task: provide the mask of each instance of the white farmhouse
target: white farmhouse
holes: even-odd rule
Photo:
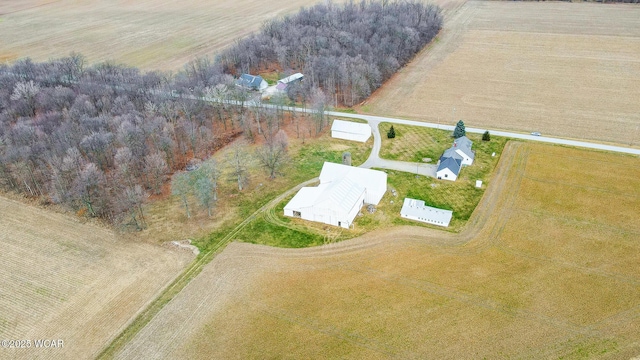
[[[303,187],[284,208],[284,215],[346,228],[350,228],[356,216],[364,204],[378,204],[386,191],[387,174],[381,171],[366,169],[339,164],[325,162],[320,175],[320,184],[316,187]]]
[[[471,149],[472,145],[472,141],[465,136],[456,139],[455,140],[452,147],[462,158],[462,165],[470,165],[474,162],[475,152]]]
[[[335,138],[356,141],[361,142],[365,142],[369,139],[372,134],[371,127],[367,124],[353,122],[340,120],[335,119],[333,122],[331,129],[331,136]]]
[[[448,148],[441,157],[436,171],[436,177],[439,179],[454,181],[456,180],[462,166],[463,158],[452,148]]]
[[[449,149],[445,150],[439,161],[435,176],[439,179],[454,181],[456,180],[463,165],[470,165],[473,163],[475,156],[475,152],[471,149],[472,145],[472,141],[465,136],[455,139],[453,144]]]
[[[409,219],[419,221],[439,226],[448,227],[449,224],[452,217],[452,211],[426,206],[425,205],[424,201],[410,198],[405,198],[401,212],[401,217]]]

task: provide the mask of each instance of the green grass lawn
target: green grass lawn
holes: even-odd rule
[[[455,182],[424,177],[417,177],[412,174],[391,171],[388,178],[389,186],[397,190],[398,194],[398,199],[389,210],[394,213],[399,213],[405,196],[425,201],[426,205],[449,210],[453,210],[453,217],[448,230],[458,231],[470,217],[482,197],[484,190],[490,182],[491,176],[508,138],[492,137],[491,141],[482,141],[482,134],[467,134],[468,138],[473,141],[473,149],[475,153],[474,163],[470,166],[464,166]],[[393,139],[387,139],[386,134],[392,124],[386,123],[380,123],[380,130],[382,134],[382,146],[380,154],[382,158],[404,161],[421,162],[423,158],[432,158],[431,164],[436,164],[443,151],[450,147],[453,141],[451,131],[420,127],[395,124],[394,129],[397,136]],[[398,217],[393,220],[393,224],[416,224],[417,222],[402,219]],[[483,180],[483,188],[475,188],[475,180]]]
[[[473,148],[476,152],[474,164],[463,168],[457,181],[453,182],[441,180],[394,171],[387,171],[389,188],[398,191],[395,197],[389,190],[372,215],[363,209],[355,221],[355,229],[345,230],[324,224],[289,218],[283,215],[283,208],[293,195],[285,199],[277,205],[272,213],[259,216],[248,224],[237,236],[237,240],[272,246],[297,248],[320,245],[324,243],[349,239],[380,227],[389,227],[399,225],[434,226],[400,218],[399,214],[405,196],[422,200],[428,205],[453,211],[453,217],[447,231],[459,231],[470,217],[482,197],[508,138],[495,137],[489,142],[481,142],[481,135],[469,134],[469,138],[474,142]],[[372,138],[365,144],[332,138],[326,133],[320,138],[292,144],[290,151],[291,161],[283,171],[284,175],[274,180],[267,180],[261,190],[238,192],[234,201],[242,218],[247,217],[276,196],[300,183],[318,176],[325,161],[340,163],[343,152],[351,152],[353,166],[357,166],[366,160],[372,146]],[[386,158],[393,158],[406,161],[418,161],[425,157],[432,157],[434,165],[444,149],[451,146],[453,140],[449,131],[399,125],[395,126],[396,139],[387,139],[384,135],[391,124],[381,124],[383,139],[381,155]],[[199,248],[206,248],[234,227],[230,223],[207,237],[195,242]],[[475,180],[483,180],[483,188],[475,188]]]

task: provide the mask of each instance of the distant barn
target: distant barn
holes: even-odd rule
[[[331,129],[331,136],[334,138],[356,141],[361,142],[366,142],[372,134],[371,127],[367,124],[346,121],[340,120],[334,120]]]

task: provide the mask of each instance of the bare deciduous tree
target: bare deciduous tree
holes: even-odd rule
[[[248,173],[247,164],[249,160],[249,155],[246,149],[246,145],[241,143],[237,143],[231,147],[231,148],[228,160],[231,168],[231,173],[233,180],[237,182],[238,188],[241,192],[248,181]]]
[[[154,194],[159,194],[162,184],[163,184],[165,175],[168,173],[168,168],[166,163],[162,156],[158,151],[154,153],[150,154],[145,157],[145,163],[144,167],[146,176],[148,181],[148,187],[153,190]]]
[[[285,132],[281,130],[262,146],[256,153],[257,157],[262,165],[268,170],[271,180],[278,174],[280,170],[288,161],[288,153],[287,149],[288,145],[288,140]]]
[[[187,218],[191,218],[191,214],[189,210],[188,196],[191,192],[190,177],[189,173],[183,172],[178,172],[173,175],[171,185],[171,190],[173,195],[179,196],[182,202],[185,209]]]

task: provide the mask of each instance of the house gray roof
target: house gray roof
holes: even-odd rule
[[[442,156],[440,159],[440,164],[438,165],[437,172],[447,168],[451,170],[456,176],[459,174],[460,169],[462,160],[452,157],[446,157]]]
[[[475,157],[475,152],[471,149],[472,145],[472,141],[465,136],[462,136],[461,138],[455,139],[453,145],[452,149],[461,151],[468,157],[473,160]]]
[[[453,145],[454,147],[463,148],[467,147],[465,148],[471,149],[472,145],[472,141],[468,138],[466,136],[462,136],[462,137],[455,139]]]
[[[443,158],[447,158],[451,157],[453,158],[462,160],[462,156],[456,152],[456,148],[452,147],[444,151],[443,156],[442,154],[441,159]]]
[[[256,76],[248,74],[242,74],[239,79],[237,83],[241,86],[242,86],[255,89],[259,89],[263,79],[261,76]]]

